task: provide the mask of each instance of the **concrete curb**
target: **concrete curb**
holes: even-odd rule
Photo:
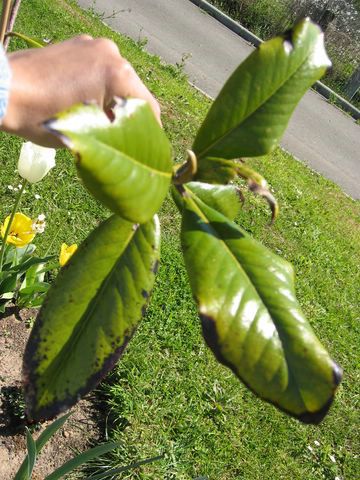
[[[263,41],[262,40],[240,24],[209,3],[205,0],[189,0],[194,4],[212,16],[225,26],[231,30],[242,38],[256,47],[260,45]],[[355,120],[360,120],[360,110],[359,110],[349,102],[318,80],[312,88],[322,95],[322,96],[341,107],[344,111],[348,112]]]

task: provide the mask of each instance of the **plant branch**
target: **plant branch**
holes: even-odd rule
[[[186,161],[181,165],[177,169],[173,176],[172,184],[177,185],[185,183],[191,182],[193,178],[197,171],[197,159],[195,154],[192,150],[187,150],[188,157]]]
[[[19,9],[21,4],[21,0],[14,0],[14,2],[11,9],[10,18],[8,24],[7,32],[5,33],[11,33],[14,27],[14,26]],[[5,51],[7,50],[10,40],[10,36],[6,36],[6,37],[4,41],[4,47]]]
[[[3,5],[1,14],[0,27],[0,43],[4,44],[4,39],[8,24],[11,5],[11,0],[3,0]]]

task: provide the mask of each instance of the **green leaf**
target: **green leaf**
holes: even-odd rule
[[[293,267],[253,239],[243,230],[220,213],[205,205],[200,199],[187,195],[183,197],[182,245],[186,266],[193,294],[198,307],[205,339],[219,361],[232,369],[245,384],[259,396],[306,423],[319,423],[326,414],[333,399],[335,390],[341,379],[341,369],[334,363],[318,340],[304,316],[295,295]]]
[[[214,185],[197,182],[191,182],[182,187],[185,191],[189,191],[193,193],[205,203],[220,212],[231,220],[234,220],[239,215],[241,207],[241,197],[238,188],[232,185]],[[171,189],[174,199],[181,211],[182,208],[182,199],[176,188],[172,187]]]
[[[170,143],[156,120],[147,102],[136,99],[127,99],[118,104],[114,111],[115,119],[111,122],[102,110],[94,105],[77,105],[46,123],[48,129],[58,135],[62,140],[77,156],[77,170],[84,184],[92,195],[115,213],[132,222],[143,223],[151,219],[159,209],[167,193],[172,176],[171,149]]]
[[[39,283],[34,283],[30,285],[19,290],[19,294],[26,295],[31,295],[35,293],[41,293],[46,292],[49,288],[50,285],[46,282],[37,282]]]
[[[74,404],[83,395],[89,392],[113,366],[124,350],[144,312],[154,281],[159,255],[159,224],[156,216],[152,221],[138,227],[117,216],[112,216],[92,232],[62,269],[47,295],[34,326],[24,356],[25,394],[29,415],[34,419],[49,418]]]
[[[13,294],[14,289],[15,290],[17,283],[18,273],[8,272],[5,273],[10,273],[1,281],[0,282],[0,297],[3,298],[12,298]],[[5,296],[11,293],[11,297]]]
[[[50,270],[50,265],[41,263],[29,267],[22,282],[17,294],[16,304],[21,308],[26,307],[38,307],[42,305],[44,297],[50,286],[50,284],[44,281],[45,273]],[[52,268],[54,268],[53,264]]]
[[[120,443],[108,443],[99,445],[80,454],[75,457],[67,462],[57,469],[51,474],[46,477],[45,480],[58,480],[64,478],[64,476],[72,471],[77,468],[93,459],[97,458],[120,446]]]
[[[212,106],[195,139],[192,149],[199,160],[208,157],[227,159],[264,155],[274,149],[283,135],[291,115],[297,104],[308,88],[325,73],[326,69],[331,65],[324,48],[323,35],[319,27],[306,18],[285,35],[275,38],[260,45],[234,72],[222,89]]]
[[[69,413],[52,422],[44,431],[43,431],[35,442],[37,455],[42,449],[48,441],[64,424],[70,415]],[[28,466],[29,458],[27,455],[15,476],[13,480],[27,480],[28,476]]]
[[[30,308],[37,308],[41,306],[43,302],[46,295],[46,292],[38,294],[35,297],[33,296],[20,297],[20,301],[17,302],[21,308],[25,307]]]
[[[7,32],[6,35],[8,37],[12,36],[20,39],[25,41],[29,48],[42,48],[48,45],[48,43],[40,39],[35,39],[18,32]]]
[[[198,168],[194,176],[194,180],[199,180],[213,184],[226,184],[233,180],[237,177],[238,173],[237,169],[238,161],[236,160],[228,160],[220,158],[209,157],[205,157],[200,160],[197,164]]]
[[[43,282],[44,280],[46,269],[42,263],[39,263],[28,268],[26,272],[25,277],[21,284],[19,292],[20,292],[24,289],[27,288],[36,283]]]
[[[26,260],[35,252],[36,248],[37,247],[33,244],[29,244],[23,247],[16,247],[12,249],[14,253],[14,257],[13,260],[15,260],[15,264],[21,263],[22,262]]]
[[[36,450],[36,446],[35,442],[30,433],[29,429],[26,429],[26,434],[27,446],[28,456],[27,477],[30,480],[32,476],[33,469],[36,461],[37,452]]]
[[[20,274],[25,272],[35,265],[41,265],[49,261],[54,259],[55,258],[54,254],[49,256],[43,257],[31,257],[22,262],[18,265],[13,268],[13,270]]]

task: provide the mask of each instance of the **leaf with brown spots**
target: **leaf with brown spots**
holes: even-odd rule
[[[293,267],[252,238],[247,233],[226,217],[207,205],[193,193],[184,190],[183,197],[181,241],[187,270],[193,294],[198,307],[205,339],[219,361],[229,367],[256,394],[284,411],[306,423],[319,423],[326,414],[342,375],[341,371],[318,340],[304,316],[295,295]]]
[[[73,405],[84,395],[94,388],[120,357],[144,313],[155,278],[154,270],[159,258],[159,225],[157,217],[139,227],[115,215],[104,222],[89,235],[59,274],[48,294],[39,313],[25,351],[24,364],[26,402],[29,415],[34,420],[50,418]]]

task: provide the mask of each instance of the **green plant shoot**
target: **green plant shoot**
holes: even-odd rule
[[[91,233],[62,270],[43,304],[28,343],[24,359],[26,398],[29,415],[34,419],[49,418],[72,405],[95,386],[119,358],[144,313],[153,284],[159,256],[159,228],[157,220],[152,220],[167,194],[172,179],[172,192],[182,217],[181,242],[189,280],[202,324],[205,340],[219,361],[229,367],[255,394],[305,423],[319,423],[328,411],[343,373],[316,337],[301,310],[295,295],[293,268],[288,263],[263,246],[234,222],[240,207],[241,191],[229,183],[239,175],[247,180],[250,190],[265,197],[271,206],[274,219],[278,210],[275,198],[269,192],[265,179],[248,167],[241,158],[266,154],[276,147],[298,102],[309,87],[322,76],[330,64],[319,27],[306,18],[291,31],[263,44],[241,64],[226,83],[210,109],[194,140],[186,162],[172,171],[170,144],[145,102],[133,99],[117,100],[112,122],[96,105],[77,105],[48,122],[46,126],[75,153],[78,172],[86,188],[115,214]]]

